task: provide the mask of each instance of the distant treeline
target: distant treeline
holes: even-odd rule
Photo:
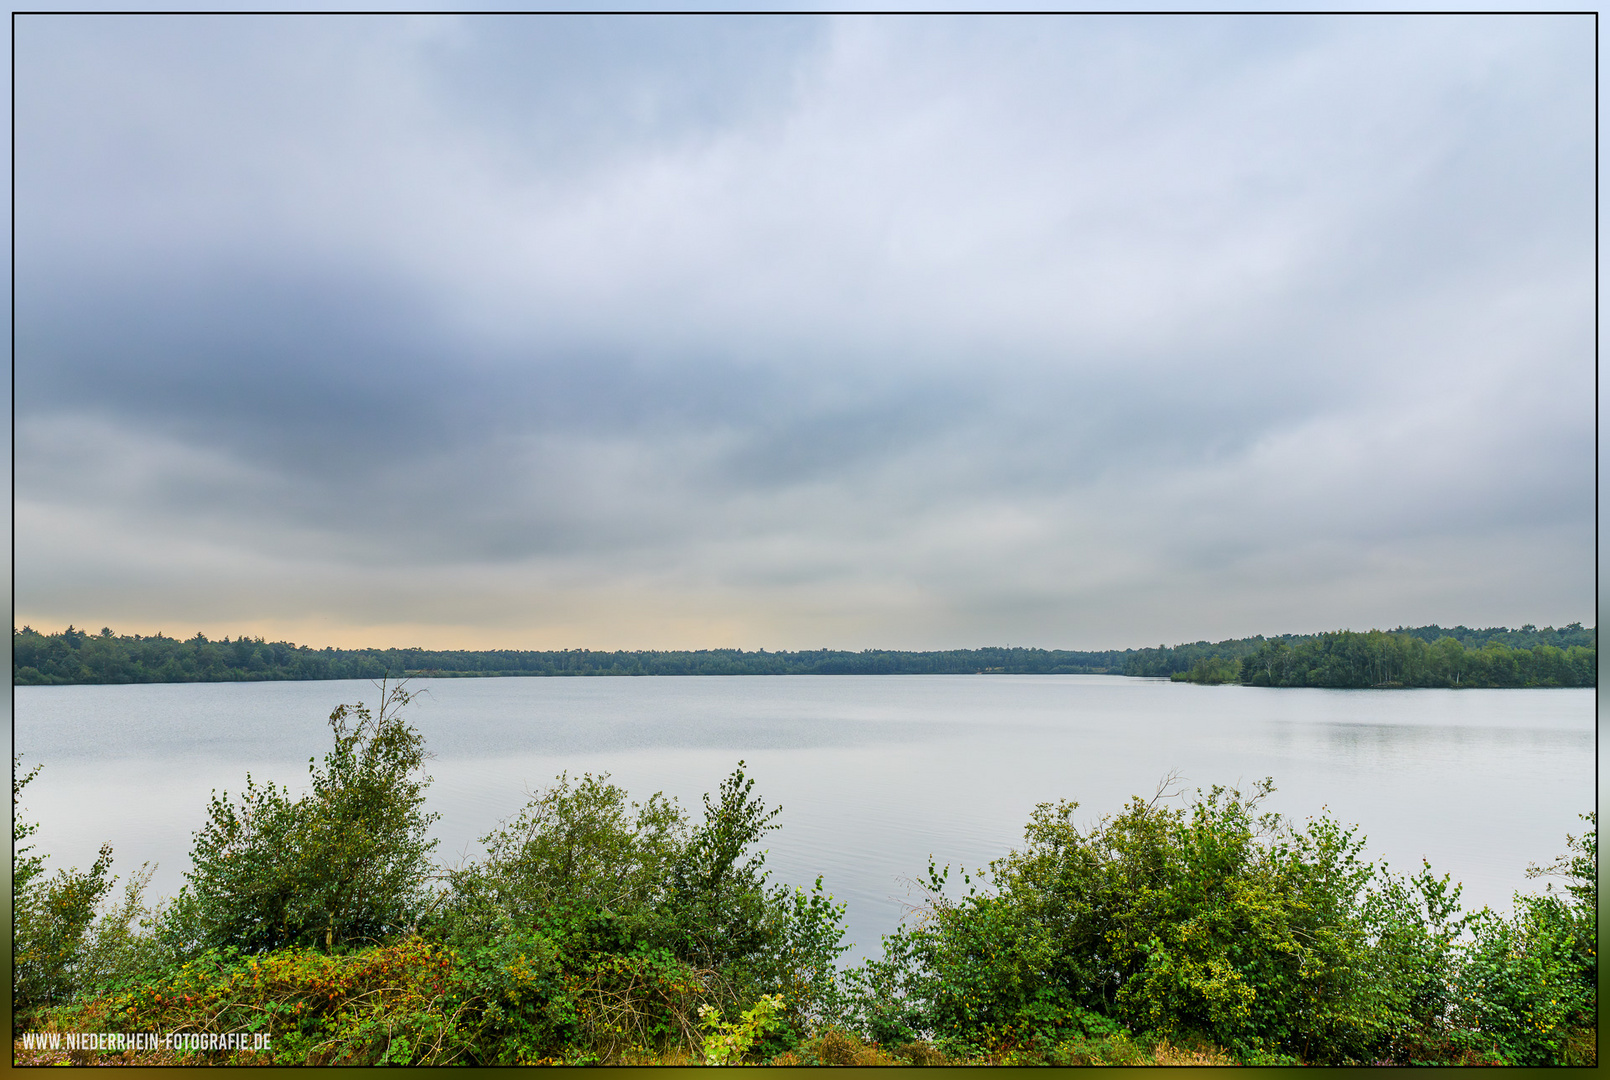
[[[449,677],[532,676],[870,674],[1106,674],[1171,677],[1208,682],[1255,681],[1260,665],[1266,685],[1368,686],[1372,685],[1595,686],[1596,630],[1574,623],[1562,629],[1437,627],[1237,639],[1137,650],[1079,651],[1008,647],[921,652],[887,650],[770,652],[733,649],[678,651],[343,649],[310,647],[243,636],[214,641],[201,634],[182,640],[162,635],[120,635],[107,628],[94,635],[72,627],[45,635],[26,626],[13,632],[14,685],[360,679],[405,675]],[[1444,637],[1460,645],[1462,659],[1455,663]],[[1434,656],[1440,666],[1407,658]]]
[[[213,641],[200,634],[185,641],[163,635],[119,635],[104,627],[96,636],[74,628],[47,635],[26,627],[14,632],[13,663],[15,685],[101,683],[357,679],[404,675],[428,675],[445,677],[691,675],[1069,673],[1121,673],[1129,651],[1085,652],[1023,648],[992,648],[927,652],[818,650],[778,652],[720,649],[689,651],[558,651],[382,649],[320,649],[248,637]]]
[[[1226,642],[1199,652],[1188,668],[1172,670],[1171,679],[1211,684],[1233,682],[1254,686],[1343,688],[1588,687],[1596,686],[1596,632],[1574,623],[1562,630],[1467,631],[1462,627],[1432,635],[1439,627],[1362,632],[1341,631],[1302,638],[1264,640],[1247,649],[1248,642]]]

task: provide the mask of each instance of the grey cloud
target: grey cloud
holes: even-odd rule
[[[761,122],[791,106],[802,67],[821,50],[828,36],[828,24],[821,19],[794,17],[691,19],[663,15],[614,20],[562,15],[545,17],[492,17],[456,19],[420,43],[424,76],[447,115],[509,148],[503,163],[524,175],[602,168],[620,155],[660,151],[737,126]]]
[[[1543,607],[1518,620],[1580,617],[1590,595],[1593,167],[1592,35],[1570,20],[1352,19],[134,19],[23,18],[18,31],[17,434],[19,610],[67,613],[101,595],[131,611],[174,583],[160,551],[196,543],[194,598],[233,596],[217,620],[286,608],[267,581],[320,580],[325,607],[404,622],[398,603],[367,597],[373,570],[415,576],[407,604],[453,625],[517,625],[520,605],[585,613],[686,609],[817,644],[825,628],[863,643],[969,643],[982,634],[1101,645],[1109,632],[1196,636],[1289,607],[1395,623],[1394,594],[1429,618],[1499,621],[1525,591],[1478,569],[1533,542],[1557,545],[1559,557],[1531,574]]]

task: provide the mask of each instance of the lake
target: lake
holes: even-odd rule
[[[1422,858],[1465,884],[1465,905],[1507,907],[1512,891],[1541,887],[1524,876],[1527,863],[1551,861],[1595,799],[1595,693],[1592,689],[1342,691],[1205,686],[1109,676],[965,675],[438,679],[411,682],[421,693],[407,711],[433,753],[429,807],[443,816],[435,828],[444,862],[474,857],[481,837],[559,773],[605,772],[639,798],[661,790],[695,812],[741,757],[767,805],[782,805],[782,829],[768,837],[768,862],[775,879],[808,885],[818,875],[848,910],[852,958],[868,954],[903,915],[908,879],[923,875],[929,857],[974,868],[1012,848],[1036,802],[1079,800],[1081,822],[1118,811],[1130,795],[1152,796],[1164,775],[1177,770],[1193,788],[1276,780],[1269,808],[1300,820],[1325,810],[1368,834],[1367,851],[1402,871],[1417,870]],[[14,748],[45,769],[24,794],[25,819],[41,823],[34,840],[53,866],[89,866],[101,842],[112,842],[120,874],[154,860],[156,894],[177,892],[212,789],[240,790],[246,775],[305,787],[308,759],[328,749],[327,715],[337,703],[377,702],[378,691],[366,681],[15,687]]]

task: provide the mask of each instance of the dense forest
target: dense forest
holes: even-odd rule
[[[1051,1064],[1594,1064],[1596,1059],[1596,821],[1563,842],[1567,853],[1532,873],[1563,878],[1565,888],[1516,895],[1510,912],[1462,910],[1458,885],[1427,867],[1405,876],[1364,857],[1365,838],[1327,815],[1299,825],[1266,810],[1273,783],[1186,792],[1168,782],[1109,816],[1086,820],[1069,801],[1038,806],[1016,851],[970,874],[928,866],[918,910],[862,965],[841,967],[844,910],[818,880],[809,890],[769,881],[762,841],[780,822],[740,763],[695,816],[659,793],[638,802],[604,775],[562,776],[482,840],[484,855],[440,866],[424,808],[426,746],[400,713],[409,695],[392,688],[379,711],[340,705],[330,717],[332,744],[304,794],[252,781],[199,809],[190,869],[179,895],[150,904],[139,871],[115,900],[109,847],[91,867],[46,872],[22,798],[37,769],[14,768],[13,1062],[17,1064]],[[84,1031],[139,1037],[89,1048],[74,1043]]]
[[[1254,647],[1217,651],[1212,647],[1192,659],[1190,667],[1170,672],[1175,680],[1208,683],[1236,682],[1256,686],[1354,688],[1592,687],[1596,685],[1596,633],[1574,624],[1562,631],[1525,628],[1517,633],[1474,632],[1463,639],[1450,632],[1433,639],[1426,630],[1358,633],[1344,630],[1303,639],[1264,640]]]
[[[185,640],[162,635],[118,635],[108,627],[93,635],[71,626],[58,633],[41,633],[27,626],[13,632],[14,685],[353,679],[393,677],[866,674],[1113,674],[1188,678],[1193,681],[1254,681],[1253,655],[1260,657],[1266,685],[1595,686],[1596,630],[1574,623],[1564,628],[1402,628],[1389,632],[1284,635],[1122,650],[1079,651],[1010,647],[921,652],[888,650],[767,652],[732,649],[678,651],[343,649],[310,647],[243,636],[213,641],[200,634]],[[1464,659],[1454,662],[1448,639],[1462,646]]]

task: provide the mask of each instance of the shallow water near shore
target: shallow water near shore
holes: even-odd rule
[[[1122,677],[981,675],[440,679],[411,682],[420,694],[407,711],[432,751],[429,808],[440,813],[438,858],[450,862],[476,856],[482,836],[560,772],[606,772],[639,798],[662,790],[694,813],[741,757],[767,805],[782,805],[782,829],[769,835],[767,864],[776,880],[808,885],[817,876],[848,908],[852,958],[876,952],[878,937],[895,927],[909,901],[906,880],[923,875],[929,858],[976,868],[1014,846],[1035,803],[1073,798],[1085,823],[1118,810],[1130,795],[1152,796],[1163,776],[1178,771],[1186,789],[1276,779],[1269,807],[1299,820],[1328,810],[1369,837],[1366,852],[1408,873],[1424,859],[1464,884],[1464,905],[1507,908],[1512,891],[1541,889],[1524,871],[1557,855],[1596,797],[1594,690],[1340,691],[1201,686]],[[335,704],[379,699],[367,681],[15,688],[15,748],[45,770],[24,792],[25,819],[41,824],[34,840],[53,866],[88,866],[102,841],[114,844],[119,874],[158,862],[152,892],[168,896],[181,886],[191,840],[213,788],[239,791],[246,776],[304,786],[308,761],[328,748],[326,717]]]

